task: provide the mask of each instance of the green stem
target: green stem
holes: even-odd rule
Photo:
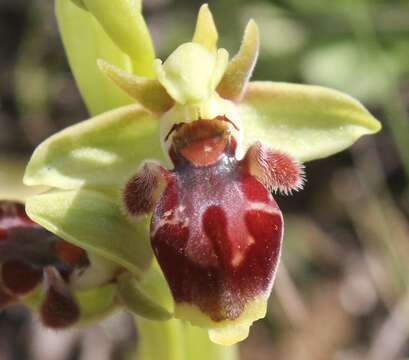
[[[140,318],[135,318],[136,325],[138,329],[139,339],[137,358],[139,360],[206,360],[210,359],[215,360],[238,360],[238,350],[236,346],[231,346],[227,347],[217,345],[211,342],[208,337],[207,331],[196,327],[193,327],[186,323],[175,319],[163,322],[157,321],[152,321]]]

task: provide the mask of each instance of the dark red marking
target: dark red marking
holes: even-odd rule
[[[12,294],[6,289],[1,285],[0,286],[0,310],[14,303],[18,300],[16,296]]]
[[[243,176],[241,183],[241,188],[245,196],[249,201],[253,202],[257,202],[268,203],[270,196],[268,192],[266,192],[266,188],[252,176]]]
[[[7,235],[7,231],[5,229],[0,227],[0,243],[3,240],[5,240]]]
[[[3,285],[13,293],[17,295],[22,295],[27,293],[34,289],[41,281],[42,277],[42,270],[36,269],[25,263],[20,261],[8,261],[2,265],[1,272]]]
[[[84,266],[89,264],[88,258],[86,252],[82,249],[78,247],[63,240],[60,240],[56,242],[55,241],[54,250],[59,260],[68,265],[75,266]]]
[[[75,323],[80,318],[80,309],[75,299],[58,272],[53,268],[49,267],[45,270],[44,275],[46,286],[46,293],[40,308],[40,314],[42,322],[47,326],[56,329],[65,328]]]
[[[278,231],[278,226],[281,230],[281,219],[279,214],[273,214],[258,210],[248,210],[245,215],[245,219],[248,231],[254,238],[258,240],[263,239],[267,239],[272,232]]]
[[[203,223],[203,230],[207,237],[211,241],[216,256],[219,262],[219,265],[224,267],[226,270],[231,267],[231,260],[232,256],[231,251],[227,226],[228,226],[226,215],[222,207],[213,205],[209,207],[204,211],[202,219]]]

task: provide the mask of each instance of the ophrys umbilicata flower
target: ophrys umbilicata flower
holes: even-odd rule
[[[221,344],[230,344],[246,338],[251,323],[264,315],[279,258],[283,231],[282,215],[271,193],[276,191],[286,194],[301,187],[303,182],[303,169],[300,163],[330,155],[346,148],[361,136],[379,131],[380,125],[359,102],[337,91],[319,87],[269,82],[249,82],[258,54],[259,38],[256,22],[249,21],[240,50],[230,61],[228,51],[217,48],[217,32],[209,9],[204,5],[200,11],[193,40],[180,46],[163,62],[155,59],[145,77],[125,72],[101,59],[98,64],[103,73],[138,103],[110,111],[62,131],[47,140],[37,148],[27,168],[25,182],[30,185],[46,185],[55,189],[27,200],[27,211],[35,221],[65,239],[116,262],[140,279],[149,265],[152,254],[148,238],[169,285],[175,302],[175,316],[209,329],[211,340]],[[100,18],[101,9],[95,1],[85,0],[80,3]],[[109,33],[120,49],[127,48],[120,35]]]
[[[117,278],[123,271],[117,264],[107,261],[61,239],[34,222],[26,215],[23,204],[19,202],[2,200],[0,206],[0,309],[21,301],[38,311],[42,323],[51,328],[58,329],[64,328],[74,324],[85,324],[111,312],[120,303],[115,301],[116,293],[115,283]],[[98,303],[96,299],[103,300]]]

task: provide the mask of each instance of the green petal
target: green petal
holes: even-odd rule
[[[55,0],[56,12],[59,28],[70,66],[73,73],[82,96],[90,113],[94,115],[125,105],[133,103],[132,99],[121,91],[100,72],[96,64],[97,59],[102,58],[119,67],[131,72],[131,63],[129,57],[118,49],[102,28],[100,24],[96,21],[92,14],[80,8],[70,1],[64,0]]]
[[[26,203],[26,211],[33,220],[58,236],[86,250],[93,252],[126,268],[138,276],[149,266],[152,256],[149,240],[148,222],[146,218],[142,217],[130,222],[122,213],[115,199],[96,191],[85,189],[67,190],[52,191],[29,198]]]
[[[24,182],[28,185],[45,185],[65,189],[72,189],[83,185],[98,186],[121,186],[137,169],[140,163],[147,158],[162,159],[162,153],[159,140],[158,122],[152,114],[138,105],[132,105],[108,112],[70,127],[52,136],[39,145],[33,154],[25,173]]]
[[[121,50],[130,56],[133,67],[133,72],[140,76],[153,77],[154,75],[152,64],[155,56],[150,35],[145,23],[141,10],[141,0],[135,0],[131,1],[127,0],[82,0],[87,8],[96,18],[110,37]]]
[[[118,292],[119,298],[126,307],[135,314],[151,320],[169,320],[173,315],[159,302],[156,299],[146,292],[136,279],[129,274],[123,274],[118,281]]]
[[[303,162],[325,157],[345,149],[363,135],[377,133],[381,128],[381,124],[356,100],[351,97],[340,92],[322,87],[270,82],[251,82],[242,102],[239,106],[242,127],[244,132],[244,141],[246,146],[258,140],[274,148],[288,153]]]
[[[223,77],[218,86],[217,91],[223,97],[235,101],[240,101],[246,89],[258,57],[259,49],[259,33],[257,25],[254,20],[250,20],[245,30],[242,44],[239,51],[230,62],[227,67]]]
[[[161,113],[167,111],[173,106],[174,102],[163,86],[159,82],[158,80],[141,77],[135,75],[124,71],[111,64],[108,63],[103,60],[98,60],[98,65],[101,71],[118,86],[136,100],[140,104],[147,109],[153,112]]]
[[[176,101],[181,104],[195,103],[206,100],[211,96],[221,79],[227,66],[228,58],[228,52],[224,49],[220,49],[215,53],[210,51],[201,44],[191,42],[180,45],[167,59],[164,63],[157,59],[154,63],[156,74],[159,81],[165,88],[169,94]]]

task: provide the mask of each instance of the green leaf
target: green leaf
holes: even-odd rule
[[[24,181],[26,185],[45,185],[65,189],[71,189],[86,185],[93,186],[120,187],[129,177],[135,173],[141,161],[147,158],[162,159],[162,153],[159,138],[159,124],[152,114],[137,105],[132,105],[108,112],[65,129],[44,141],[34,152],[26,170]]]
[[[131,104],[133,101],[129,96],[125,94],[101,74],[97,66],[97,59],[101,58],[127,71],[131,71],[132,68],[130,58],[116,46],[90,12],[85,11],[70,1],[66,0],[55,0],[56,12],[59,28],[70,66],[73,73],[82,96],[90,113],[96,115],[101,113],[124,105]]]
[[[63,239],[114,262],[126,268],[137,276],[141,276],[143,270],[148,268],[152,258],[152,252],[149,242],[148,220],[145,216],[129,222],[120,209],[117,199],[96,191],[81,188],[74,190],[56,190],[30,197],[26,203],[26,210],[29,216],[36,222]]]
[[[356,100],[351,97],[340,92],[322,87],[270,82],[251,82],[242,102],[239,106],[242,130],[244,131],[244,140],[246,146],[258,140],[273,148],[286,152],[303,162],[325,157],[340,151],[353,144],[357,139],[363,135],[375,133],[381,129],[380,123]]]
[[[169,320],[173,315],[158,301],[143,289],[143,288],[136,279],[129,274],[120,275],[118,282],[118,294],[119,298],[126,307],[135,314],[151,320]]]
[[[141,0],[118,0],[114,1],[110,0],[82,0],[87,8],[96,18],[110,37],[122,51],[130,56],[133,67],[133,72],[139,76],[154,77],[153,66],[153,62],[155,55],[150,35],[145,23],[141,10]],[[111,63],[108,59],[104,59]]]

